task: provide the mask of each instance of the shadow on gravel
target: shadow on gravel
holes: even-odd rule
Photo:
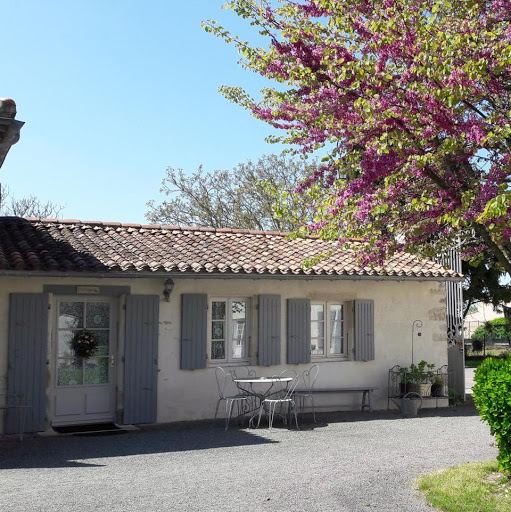
[[[225,431],[221,428],[192,424],[164,425],[145,427],[138,431],[133,431],[121,436],[103,437],[86,437],[64,436],[48,437],[28,436],[21,442],[16,439],[0,440],[0,469],[40,468],[97,467],[108,465],[106,461],[94,461],[89,459],[98,459],[127,456],[213,449],[225,447],[235,448],[251,445],[259,445],[279,442],[259,436],[255,432],[234,428]]]
[[[109,462],[100,460],[104,458],[225,448],[232,448],[282,442],[277,438],[269,439],[267,424],[256,430],[232,427],[225,431],[222,426],[211,427],[211,421],[203,421],[144,426],[139,431],[131,431],[121,436],[99,437],[85,437],[63,436],[50,437],[28,436],[21,442],[16,438],[0,441],[0,469],[37,468],[96,467],[105,466]],[[326,427],[330,424],[348,422],[404,420],[399,411],[395,409],[390,411],[316,413],[318,423],[313,423],[311,414],[304,414],[299,417],[300,430],[291,429],[292,435],[308,435],[310,431]],[[438,417],[477,416],[478,412],[470,400],[457,407],[419,410],[417,418]],[[281,425],[276,425],[277,437],[279,430],[287,430]]]
[[[400,411],[392,405],[393,409],[380,411],[366,412],[355,412],[351,411],[331,413],[316,413],[318,423],[314,424],[311,413],[303,415],[300,419],[300,430],[312,430],[323,427],[333,423],[391,420],[405,420]],[[458,417],[477,416],[480,414],[473,404],[472,398],[468,396],[467,401],[459,405],[451,407],[433,408],[421,409],[418,413],[417,418],[425,417]]]

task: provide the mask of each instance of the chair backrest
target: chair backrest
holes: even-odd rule
[[[216,379],[219,395],[220,398],[224,398],[228,395],[228,391],[230,387],[233,383],[235,376],[232,372],[227,372],[221,367],[216,367],[215,372]]]
[[[238,367],[234,368],[231,370],[231,374],[236,378],[255,378],[256,376],[256,372],[255,370],[250,368],[246,365],[245,365]]]
[[[313,390],[317,377],[319,373],[319,365],[316,364],[307,370],[304,371],[302,375],[303,377],[305,388],[310,392]]]
[[[301,378],[299,374],[293,370],[287,369],[280,373],[279,378],[281,379],[290,377],[292,380],[287,382],[283,381],[280,381],[281,393],[281,399],[287,400],[291,398]]]

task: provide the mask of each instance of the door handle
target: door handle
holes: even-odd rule
[[[115,365],[114,360],[115,362],[114,356],[112,353],[110,356],[110,366],[113,368]]]

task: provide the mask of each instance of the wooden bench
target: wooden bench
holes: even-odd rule
[[[362,412],[366,407],[370,413],[372,411],[371,398],[371,394],[377,387],[359,386],[361,387],[353,387],[331,388],[313,388],[311,392],[314,395],[330,393],[330,394],[355,393],[359,392],[362,393],[362,399],[361,408]],[[309,391],[305,389],[296,389],[294,393],[309,393]]]

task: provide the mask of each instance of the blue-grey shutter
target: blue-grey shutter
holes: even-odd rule
[[[287,299],[287,364],[311,363],[311,305],[309,299]]]
[[[24,428],[25,432],[45,431],[46,389],[46,374],[48,323],[48,294],[15,293],[10,295],[7,382],[7,393],[19,395],[23,404],[32,406],[21,413],[25,415]],[[6,433],[19,433],[19,420],[20,409],[7,409]]]
[[[281,326],[281,299],[280,295],[259,295],[259,302],[258,329],[258,365],[265,366],[276,365],[280,364],[280,348]]]
[[[159,312],[159,297],[146,295],[127,295],[126,301],[125,348],[124,383],[124,423],[155,423],[157,418],[157,388]]]
[[[192,370],[206,368],[207,362],[207,294],[182,294],[181,326],[181,369]]]
[[[358,299],[354,303],[354,359],[357,361],[367,361],[375,359],[374,338],[374,301]]]

